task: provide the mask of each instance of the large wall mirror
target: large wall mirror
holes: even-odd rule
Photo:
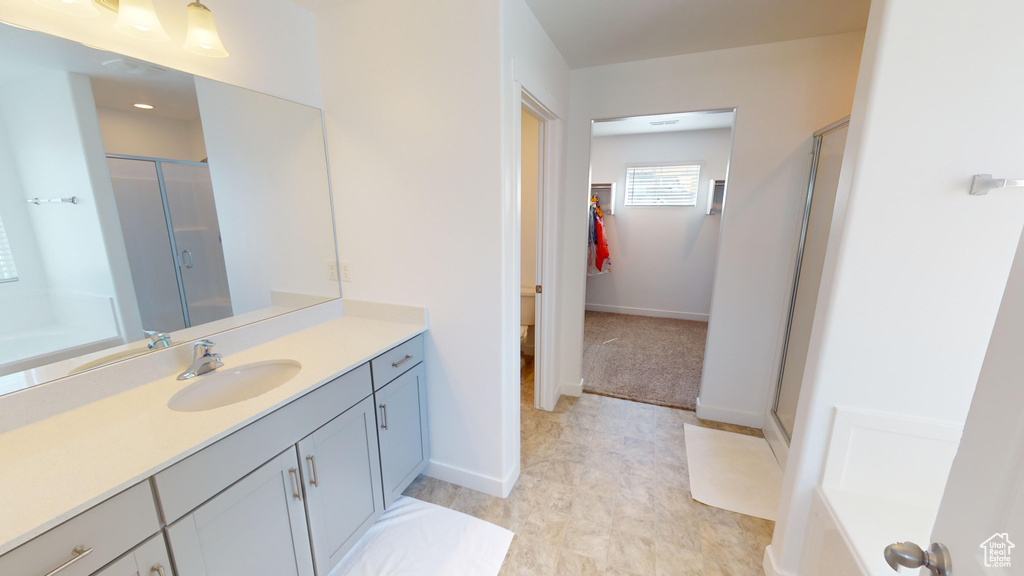
[[[328,268],[337,261],[321,110],[89,47],[46,34],[0,25],[0,200],[0,395],[266,318],[340,297],[340,284]]]

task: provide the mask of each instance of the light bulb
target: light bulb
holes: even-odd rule
[[[92,17],[99,16],[99,12],[94,4],[93,0],[35,0],[36,4],[64,13],[79,16]]]
[[[228,57],[228,53],[224,47],[217,31],[211,11],[204,5],[197,1],[188,5],[187,9],[188,31],[184,49],[195,54],[209,57],[222,58]]]
[[[132,37],[156,41],[168,41],[169,37],[164,30],[157,16],[153,6],[152,0],[120,0],[117,19],[115,25],[115,29],[124,34]]]

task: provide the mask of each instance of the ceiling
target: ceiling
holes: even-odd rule
[[[865,30],[870,0],[525,0],[572,69],[577,68],[829,35]]]
[[[0,56],[0,82],[8,83],[31,77],[45,71],[63,71],[79,73],[90,76],[97,107],[114,109],[186,122],[198,121],[200,117],[193,76],[183,72],[158,67],[152,64],[93,48],[61,38],[0,24],[0,45],[5,46]],[[144,111],[134,107],[134,103],[146,103],[154,106],[153,110]]]
[[[729,128],[733,127],[735,114],[733,110],[725,112],[693,112],[633,117],[613,120],[595,121],[592,128],[592,136],[596,137],[635,134],[643,134]]]

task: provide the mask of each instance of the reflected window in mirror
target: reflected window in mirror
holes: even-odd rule
[[[13,254],[3,222],[2,214],[0,214],[0,283],[13,282],[18,280],[18,276]]]

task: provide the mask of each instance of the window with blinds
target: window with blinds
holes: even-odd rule
[[[627,167],[625,205],[630,206],[696,206],[700,171],[700,164],[682,165]]]
[[[5,229],[3,223],[2,218],[0,218],[0,282],[12,282],[18,280],[17,272]]]

